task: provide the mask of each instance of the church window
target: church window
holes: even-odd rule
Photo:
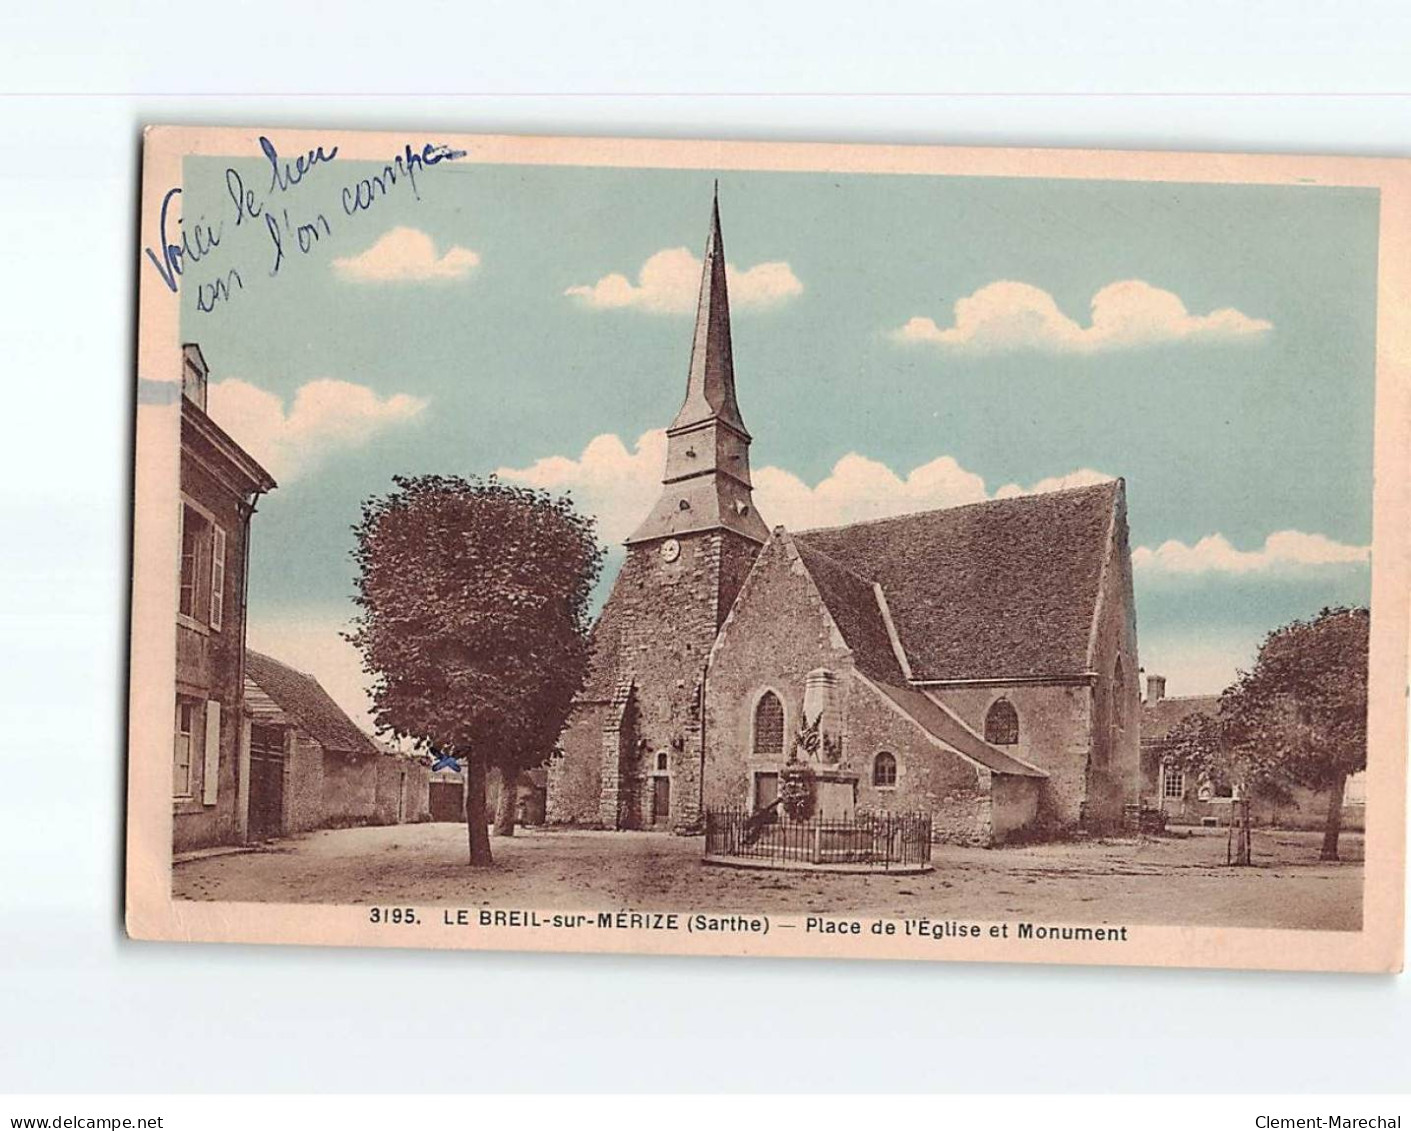
[[[881,788],[891,788],[896,786],[897,778],[897,765],[895,757],[889,752],[883,751],[876,755],[873,765],[873,786]]]
[[[1112,715],[1114,724],[1119,730],[1125,726],[1125,700],[1124,671],[1120,655],[1116,662],[1114,670],[1112,692]]]
[[[987,742],[996,745],[1013,745],[1019,742],[1019,721],[1016,709],[1007,699],[999,699],[990,708],[985,718],[984,737]]]
[[[663,750],[656,755],[656,770],[660,772],[666,772],[668,769],[668,754]]]
[[[754,717],[754,727],[753,750],[755,754],[774,755],[782,755],[784,751],[784,710],[780,698],[771,691],[766,691],[756,705]]]

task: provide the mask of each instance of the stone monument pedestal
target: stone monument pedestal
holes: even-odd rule
[[[859,777],[857,772],[833,766],[814,767],[814,783],[815,793],[814,816],[827,821],[852,821],[856,813],[857,785]]]

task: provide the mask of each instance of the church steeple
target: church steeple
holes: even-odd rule
[[[706,245],[685,400],[668,430],[668,447],[662,494],[648,518],[628,540],[628,545],[696,532],[729,530],[761,544],[768,538],[768,528],[752,504],[748,451],[751,439],[743,423],[736,400],[725,254],[721,229],[717,194],[712,203],[711,226]]]
[[[741,432],[745,431],[736,400],[734,378],[725,251],[721,232],[717,192],[712,205],[711,225],[705,251],[690,365],[686,398],[672,425],[676,430],[717,416]]]

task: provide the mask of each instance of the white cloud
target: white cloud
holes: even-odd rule
[[[481,261],[476,251],[454,245],[438,256],[434,241],[426,232],[406,227],[393,227],[359,255],[333,259],[333,268],[342,279],[357,282],[386,282],[441,281],[465,278]]]
[[[1002,486],[994,494],[995,498],[1002,499],[1028,495],[1040,494],[1080,487],[1091,486],[1111,481],[1114,477],[1092,469],[1084,468],[1059,476],[1045,478],[1026,488],[1014,483]]]
[[[312,381],[298,388],[288,412],[281,397],[237,378],[210,383],[208,404],[211,417],[281,482],[295,479],[333,451],[361,446],[387,428],[416,418],[424,409],[428,401],[405,394],[382,397],[368,387],[329,378]]]
[[[677,314],[693,312],[697,305],[703,262],[684,247],[656,251],[640,268],[635,284],[622,274],[607,274],[593,284],[569,286],[564,293],[588,307],[596,309],[636,308],[655,313]],[[727,278],[732,309],[764,308],[777,305],[802,293],[803,285],[786,262],[770,261],[742,270],[727,263]]]
[[[1138,547],[1132,553],[1133,568],[1140,572],[1190,575],[1209,573],[1245,574],[1303,569],[1322,566],[1370,562],[1370,547],[1343,544],[1321,535],[1292,530],[1271,533],[1259,550],[1238,550],[1221,534],[1208,535],[1192,545],[1174,540],[1167,541],[1156,548]]]
[[[1177,295],[1140,280],[1122,280],[1103,287],[1091,299],[1091,323],[1084,327],[1063,313],[1052,296],[1036,286],[1003,279],[987,285],[954,303],[952,326],[941,328],[931,317],[914,317],[891,334],[896,341],[927,344],[964,353],[986,354],[1024,351],[1083,354],[1184,341],[1223,341],[1261,338],[1273,328],[1269,321],[1250,317],[1232,308],[1222,308],[1203,315],[1191,314]]]
[[[642,434],[630,452],[616,434],[601,434],[589,442],[578,459],[560,456],[543,458],[524,469],[501,467],[495,472],[499,477],[558,493],[569,492],[582,510],[598,517],[599,536],[611,545],[623,541],[645,517],[660,493],[666,450],[666,431],[654,430]]]
[[[791,471],[769,465],[753,470],[754,500],[764,521],[797,530],[836,525],[982,501],[988,498],[1032,494],[1110,480],[1108,476],[1087,469],[1043,480],[1026,489],[1010,483],[990,497],[982,478],[948,456],[941,456],[900,475],[885,464],[854,452],[840,458],[826,477],[812,487]],[[558,492],[569,491],[584,510],[599,517],[600,535],[609,543],[621,542],[646,516],[659,494],[666,449],[666,432],[655,430],[642,434],[631,451],[615,434],[604,434],[593,439],[578,458],[557,456],[540,459],[525,469],[502,467],[495,473],[502,478]]]

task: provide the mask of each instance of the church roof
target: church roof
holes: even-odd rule
[[[1219,696],[1190,696],[1186,697],[1164,697],[1153,703],[1145,703],[1142,708],[1140,729],[1141,743],[1148,744],[1164,742],[1177,723],[1194,713],[1203,713],[1215,717],[1219,711]]]
[[[690,364],[686,398],[671,426],[673,431],[714,418],[747,435],[736,401],[725,255],[717,197],[713,200],[711,226],[705,250]]]
[[[266,655],[246,649],[246,675],[286,716],[327,750],[360,755],[380,753],[379,748],[338,706],[314,678]]]
[[[891,702],[894,707],[934,738],[994,772],[1031,777],[1048,777],[1044,771],[1005,752],[986,742],[950,711],[920,690],[895,686],[876,681],[869,681],[878,693]]]
[[[825,605],[854,657],[858,669],[875,679],[904,684],[906,678],[899,666],[873,585],[837,562],[824,552],[796,537],[794,544]]]
[[[794,541],[862,581],[880,583],[900,641],[916,680],[972,680],[1082,674],[1089,669],[1088,649],[1111,532],[1123,492],[1120,479],[1095,486],[999,500],[796,534]],[[840,606],[856,607],[859,591],[855,584],[839,600]]]

